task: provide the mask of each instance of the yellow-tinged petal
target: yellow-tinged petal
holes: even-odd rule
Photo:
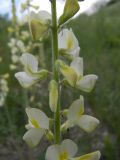
[[[78,57],[79,55],[79,51],[80,49],[78,41],[73,32],[72,29],[68,30],[69,29],[63,29],[58,35],[58,41],[59,51],[61,52],[58,52],[62,55],[68,55],[74,57]]]
[[[80,96],[80,99],[75,100],[71,105],[68,111],[68,115],[67,115],[69,123],[72,125],[72,124],[76,124],[79,119],[84,112],[84,100],[83,96]]]
[[[39,11],[41,12],[36,13],[32,11],[30,14],[30,27],[33,38],[37,40],[41,38],[44,38],[48,33],[48,31],[50,24],[49,24],[51,20],[51,16],[48,12],[44,11]]]
[[[52,112],[56,112],[57,108],[58,98],[58,85],[56,81],[55,80],[51,80],[49,87],[49,104]]]
[[[29,121],[31,125],[31,129],[32,127],[35,128],[40,128],[49,129],[49,119],[44,112],[43,113],[40,109],[34,108],[27,108],[26,111]]]
[[[63,24],[64,23],[71,18],[79,11],[80,7],[78,1],[79,0],[66,0],[66,1],[63,13],[60,17],[59,20],[59,25]]]
[[[75,160],[99,160],[101,155],[102,154],[98,151],[97,151],[87,154],[84,155],[76,158],[73,159]]]
[[[32,20],[30,23],[30,27],[33,38],[33,39],[38,40],[41,38],[41,39],[47,36],[48,32],[49,26],[45,24],[43,24],[36,20]]]
[[[61,154],[64,153],[62,154],[66,156],[67,154],[68,158],[70,158],[74,157],[78,150],[78,148],[76,144],[75,145],[75,141],[74,143],[73,141],[69,139],[65,139],[61,144]],[[63,160],[65,160],[64,158]],[[66,153],[66,154],[65,155],[65,153]],[[61,158],[61,160],[62,160],[62,159]]]
[[[73,68],[70,67],[63,62],[59,60],[58,62],[57,60],[57,64],[60,70],[60,71],[65,78],[72,87],[74,87],[76,83],[77,79],[77,75]]]
[[[77,122],[78,126],[85,131],[89,133],[90,132],[91,132],[98,126],[99,122],[99,120],[91,116],[87,115],[81,115]]]
[[[71,140],[69,139],[64,140],[60,145],[53,145],[49,147],[48,148],[46,154],[46,160],[67,160],[73,157],[74,157],[77,152],[78,149],[76,144]]]
[[[82,76],[83,76],[83,58],[79,57],[78,57],[74,58],[74,59],[70,65],[76,72],[78,76],[78,78]]]

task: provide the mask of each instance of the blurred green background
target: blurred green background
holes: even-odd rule
[[[101,150],[102,154],[101,160],[120,160],[120,1],[116,3],[111,2],[108,6],[102,8],[96,13],[90,16],[85,15],[81,15],[75,19],[69,22],[68,27],[72,27],[73,30],[77,38],[78,38],[81,49],[80,54],[84,59],[84,73],[93,73],[99,76],[99,79],[95,88],[93,92],[88,94],[81,93],[85,96],[86,104],[85,102],[86,112],[92,114],[99,119],[101,123],[94,133],[88,135],[77,128],[67,131],[69,132],[63,136],[68,138],[69,136],[77,142],[79,146],[79,151],[81,154],[88,153],[96,149]],[[28,102],[31,95],[27,94],[33,90],[32,94],[36,94],[36,88],[26,91],[22,89],[14,77],[14,72],[9,70],[10,58],[10,50],[7,45],[9,39],[9,35],[7,33],[7,29],[11,23],[6,16],[2,17],[1,15],[0,20],[0,56],[4,59],[0,64],[0,74],[10,73],[9,84],[9,93],[7,97],[6,103],[4,107],[0,108],[0,160],[8,160],[8,158],[11,160],[23,160],[27,158],[30,160],[36,159],[37,160],[43,160],[44,154],[48,144],[50,143],[43,139],[39,147],[33,150],[29,149],[26,145],[22,140],[22,137],[25,131],[26,117],[24,109],[27,105],[31,105],[34,107],[43,108],[48,115],[52,115],[48,107],[48,90],[47,88],[48,84],[48,80],[47,80],[39,86],[39,90],[36,96],[36,104]],[[72,90],[68,88],[63,88],[65,89],[62,98],[62,107],[63,107],[71,103],[73,99],[80,96],[80,92]],[[46,68],[51,69],[51,43],[50,39],[45,41],[44,48]]]

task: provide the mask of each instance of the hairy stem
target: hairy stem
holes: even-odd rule
[[[57,69],[56,71],[55,63],[58,58],[58,31],[57,20],[56,5],[56,0],[52,0],[51,3],[52,19],[52,52],[53,56],[52,54],[53,62],[53,75],[54,81],[55,79],[58,83],[59,81],[59,77]],[[55,143],[59,144],[60,142],[60,135],[61,137],[60,130],[60,99],[59,97],[57,108],[57,110],[54,116],[54,124],[55,122],[54,127],[55,139]],[[60,93],[60,88],[59,91]]]

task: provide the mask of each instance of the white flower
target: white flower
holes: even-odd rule
[[[61,144],[62,145],[55,144],[57,145],[52,145],[49,147],[48,148],[46,152],[46,160],[99,160],[100,158],[100,153],[99,151],[93,152],[89,154],[84,155],[79,157],[74,158],[74,157],[76,154],[78,150],[78,148],[76,144],[71,140],[69,139],[64,140]]]
[[[84,111],[84,100],[83,96],[80,96],[80,99],[75,100],[71,105],[68,111],[67,118],[68,119],[67,124],[68,126],[66,127],[71,127],[75,125],[77,125],[85,131],[87,132],[91,132],[96,128],[99,123],[99,120],[91,116],[87,115],[83,115]]]
[[[59,145],[55,144],[57,145],[53,145],[49,147],[48,148],[46,154],[46,160],[67,160],[73,157],[74,157],[77,152],[78,149],[77,146],[72,140],[67,139],[65,140],[60,144],[62,145]]]
[[[19,52],[19,49],[15,46],[11,48],[11,52],[13,55]]]
[[[13,54],[11,57],[13,63],[15,63],[19,62],[19,57],[17,55]]]
[[[73,32],[72,29],[68,30],[69,29],[64,29],[59,33],[58,38],[58,42],[59,50],[64,54],[68,54],[74,57],[78,57],[79,55],[80,48],[79,45],[78,41]]]
[[[9,43],[8,44],[9,47],[11,48],[15,46],[16,44],[16,39],[15,38],[11,38]]]
[[[28,53],[24,53],[21,57],[21,61],[24,67],[25,71],[26,72],[19,72],[15,74],[15,76],[18,80],[22,86],[22,87],[27,88],[31,86],[37,82],[41,79],[45,78],[47,76],[48,72],[45,70],[38,71],[38,62],[36,58],[32,55]]]
[[[24,43],[20,40],[17,40],[16,44],[22,53],[23,52],[25,51],[25,47]]]
[[[48,12],[44,11],[40,11],[37,13],[36,13],[33,11],[31,11],[30,16],[30,27],[32,34],[33,38],[36,39],[42,38],[47,35],[51,21],[51,16]]]
[[[4,105],[5,101],[6,98],[9,90],[8,85],[7,79],[6,81],[4,78],[1,78],[0,81],[0,107],[2,107]],[[4,75],[3,74],[3,76],[4,76]]]
[[[34,108],[27,108],[26,111],[28,118],[28,122],[29,122],[26,126],[26,127],[28,130],[23,137],[23,138],[30,147],[35,147],[40,141],[45,132],[45,131],[49,129],[49,119],[45,114],[45,113],[38,109]]]
[[[58,66],[60,69],[60,71],[64,77],[65,77],[69,84],[73,87],[75,87],[83,91],[88,92],[92,91],[93,87],[94,88],[96,81],[98,78],[97,76],[93,74],[87,75],[84,76],[83,73],[83,58],[77,57],[75,58],[73,58],[75,59],[71,62],[70,67],[63,62],[59,60],[60,61],[57,61]]]
[[[78,78],[77,77],[76,87],[81,90],[87,92],[91,92],[95,85],[96,81],[98,78],[99,77],[93,74],[83,76],[83,59],[79,57],[78,57],[74,59],[70,65],[72,69],[73,68],[74,69],[76,73]]]

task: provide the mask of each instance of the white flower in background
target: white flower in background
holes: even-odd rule
[[[20,50],[16,47],[12,47],[11,50],[12,55],[14,55],[18,53],[19,51]]]
[[[16,44],[19,49],[21,52],[25,52],[25,46],[23,42],[24,41],[18,40],[17,40]]]
[[[5,101],[6,98],[9,90],[7,80],[3,78],[1,78],[0,81],[0,107],[2,107],[4,105]]]
[[[18,52],[24,52],[25,51],[25,47],[24,43],[20,40],[15,38],[11,38],[9,43],[8,44],[8,45],[11,49],[12,50],[12,54],[16,54]]]
[[[21,39],[25,40],[31,37],[30,36],[30,35],[28,31],[21,31]]]
[[[19,62],[20,59],[19,58],[17,55],[13,54],[11,57],[13,63],[15,63]]]
[[[66,65],[63,61],[58,60],[57,62],[58,68],[59,66],[60,71],[64,77],[65,77],[69,84],[73,87],[75,87],[83,91],[87,92],[91,92],[95,85],[96,81],[98,78],[97,76],[93,74],[87,75],[84,76],[83,73],[83,58],[77,57],[71,62],[70,66]]]
[[[8,44],[9,47],[11,48],[15,46],[16,44],[16,39],[15,38],[11,38],[9,43]]]
[[[58,38],[58,44],[60,52],[60,53],[64,55],[65,54],[71,55],[73,57],[78,57],[79,55],[80,48],[79,45],[78,41],[73,32],[72,29],[68,30],[69,29],[64,29],[59,33]]]
[[[73,127],[71,126],[77,125],[82,129],[87,132],[91,132],[96,128],[99,123],[99,120],[91,116],[87,115],[83,115],[84,111],[84,100],[83,96],[80,96],[80,99],[75,100],[71,105],[68,111],[67,118],[68,120],[66,124],[69,126],[67,127]]]
[[[48,71],[46,70],[42,70],[38,71],[38,62],[35,56],[32,55],[28,53],[24,53],[21,57],[20,59],[24,67],[25,71],[23,72],[19,72],[15,74],[15,76],[18,80],[22,86],[22,87],[27,88],[38,82],[40,80],[44,78],[48,75]]]
[[[69,139],[64,140],[61,144],[61,145],[56,144],[54,145],[49,146],[46,152],[46,160],[99,160],[100,158],[100,153],[99,151],[93,152],[89,154],[86,154],[86,155],[74,158],[74,157],[76,154],[78,150],[78,148],[76,144],[71,140]]]
[[[45,113],[38,109],[34,108],[27,108],[26,111],[28,118],[28,125],[27,123],[26,127],[28,130],[23,137],[23,138],[27,144],[31,147],[35,147],[37,144],[38,146],[38,144],[45,133],[47,129],[48,131],[49,127],[49,119],[45,114]]]
[[[44,38],[48,33],[49,28],[51,23],[51,15],[46,11],[40,11],[37,13],[33,11],[31,11],[30,16],[30,27],[33,38],[36,39]]]

